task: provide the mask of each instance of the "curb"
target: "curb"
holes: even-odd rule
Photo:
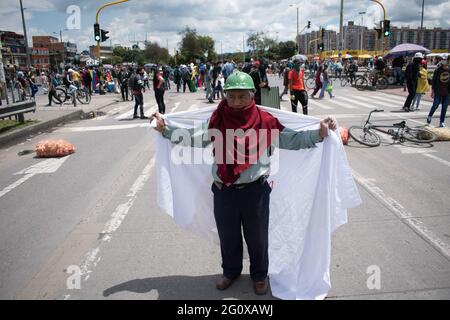
[[[20,140],[37,133],[42,132],[49,129],[57,126],[64,123],[76,120],[82,120],[87,118],[92,111],[100,110],[118,102],[117,101],[113,101],[86,112],[82,110],[78,110],[60,117],[55,118],[47,121],[38,123],[18,130],[15,130],[9,133],[5,133],[4,135],[0,136],[0,148],[4,148],[16,143]]]

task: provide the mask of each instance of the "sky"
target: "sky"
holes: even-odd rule
[[[198,34],[211,36],[216,41],[216,52],[221,53],[242,51],[243,41],[251,32],[264,32],[270,37],[281,41],[294,40],[297,28],[297,6],[299,13],[299,24],[300,32],[311,20],[311,30],[318,30],[320,26],[338,31],[339,27],[340,0],[277,0],[229,0],[223,1],[209,0],[131,0],[130,1],[103,9],[100,15],[101,28],[109,31],[110,39],[103,45],[116,44],[130,46],[136,41],[152,40],[165,48],[168,44],[171,55],[178,46],[181,39],[179,32],[188,26],[197,30]],[[29,44],[33,35],[53,35],[59,37],[60,29],[64,40],[76,43],[80,52],[94,43],[93,26],[97,9],[102,5],[113,0],[22,0],[24,8]],[[384,5],[392,26],[402,26],[419,27],[421,20],[422,0],[380,0]],[[344,24],[352,20],[361,25],[361,17],[365,26],[373,29],[374,23],[383,19],[382,8],[371,0],[344,0]],[[425,0],[424,26],[429,28],[438,27],[450,29],[450,0]],[[19,0],[0,0],[0,30],[8,30],[23,33]]]

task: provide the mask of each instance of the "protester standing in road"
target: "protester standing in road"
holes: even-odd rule
[[[440,127],[445,127],[445,120],[447,109],[449,104],[450,88],[450,80],[449,63],[448,59],[442,59],[440,67],[434,71],[432,82],[432,96],[434,100],[430,111],[427,118],[427,123],[431,124],[433,114],[441,103],[442,107],[440,117]]]
[[[134,110],[133,119],[138,118],[139,118],[137,114],[138,110],[138,106],[139,107],[140,113],[140,117],[141,119],[145,119],[144,111],[143,107],[144,105],[144,101],[143,92],[145,92],[144,81],[144,72],[143,68],[138,68],[137,73],[130,78],[131,86],[132,91],[134,96],[135,102]]]
[[[288,78],[289,82],[288,86],[290,91],[292,112],[297,113],[297,108],[299,100],[303,110],[303,114],[306,115],[308,114],[308,97],[307,93],[305,89],[304,80],[304,69],[301,69],[299,60],[294,60],[293,65],[293,69],[289,71]]]
[[[408,91],[408,95],[403,107],[404,112],[410,112],[411,103],[416,93],[418,77],[419,77],[419,67],[420,61],[424,58],[421,52],[415,54],[413,61],[407,65],[405,72],[406,83]]]
[[[130,76],[129,72],[126,71],[125,68],[121,68],[120,72],[118,74],[118,80],[120,87],[122,97],[123,101],[128,101],[128,91],[129,93],[128,81]]]
[[[164,83],[165,81],[162,74],[163,70],[161,67],[156,71],[155,70],[153,81],[153,88],[155,92],[155,96],[158,107],[159,113],[161,114],[165,114],[165,108],[164,97],[165,87]]]
[[[427,62],[424,58],[420,63],[419,75],[417,85],[415,98],[413,100],[411,104],[411,111],[415,110],[416,111],[420,110],[420,106],[419,106],[422,96],[422,95],[427,94],[430,88],[429,87],[428,79],[427,66]],[[416,106],[414,109],[414,104],[416,104]]]
[[[172,142],[201,147],[213,144],[214,163],[212,169],[212,187],[214,206],[214,215],[220,241],[223,274],[215,285],[218,290],[226,290],[240,276],[243,268],[243,246],[242,231],[243,231],[250,259],[250,276],[253,281],[253,288],[256,295],[265,295],[268,289],[268,270],[269,266],[268,241],[270,194],[272,188],[266,180],[270,174],[270,156],[274,140],[263,142],[257,137],[264,132],[269,137],[277,136],[280,148],[294,150],[313,147],[328,136],[328,129],[335,130],[337,121],[329,117],[320,122],[320,129],[298,132],[284,127],[277,118],[257,107],[254,98],[255,85],[248,73],[236,72],[229,76],[225,85],[226,99],[222,100],[207,122],[196,128],[188,130],[191,138],[201,135],[202,139],[185,139]],[[165,124],[164,119],[155,112],[156,128],[165,138],[170,139],[177,128]],[[246,139],[240,139],[236,136],[230,136],[226,132],[230,130],[244,130],[245,134],[256,134],[256,139],[249,138],[249,141],[256,141],[257,146],[249,146]],[[245,150],[244,162],[239,160],[240,150]],[[219,133],[222,139],[216,138]],[[228,161],[229,154],[233,158]],[[255,161],[249,160],[256,157]]]

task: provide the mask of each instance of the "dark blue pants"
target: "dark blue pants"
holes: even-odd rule
[[[267,276],[269,263],[268,254],[269,205],[271,188],[267,182],[257,182],[247,186],[242,189],[237,189],[225,187],[220,189],[213,182],[212,189],[214,196],[214,213],[220,241],[222,260],[223,275],[232,280],[241,274],[243,266],[242,262],[243,256],[243,243],[241,231],[242,227],[249,254],[250,262],[250,275],[253,281],[263,281]]]

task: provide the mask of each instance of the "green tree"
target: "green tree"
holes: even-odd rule
[[[180,51],[179,58],[176,59],[181,61],[178,63],[188,63],[197,60],[203,61],[216,59],[215,44],[214,40],[211,37],[207,36],[198,35],[196,29],[187,26],[184,30],[179,33],[182,37],[180,44]]]
[[[296,43],[293,41],[287,41],[285,42],[280,42],[278,45],[278,59],[286,59],[292,57],[296,52]]]
[[[168,63],[170,58],[167,48],[164,48],[160,47],[157,43],[149,42],[151,43],[147,43],[146,47],[143,53],[144,58],[149,62],[153,63],[162,64],[166,64]]]

